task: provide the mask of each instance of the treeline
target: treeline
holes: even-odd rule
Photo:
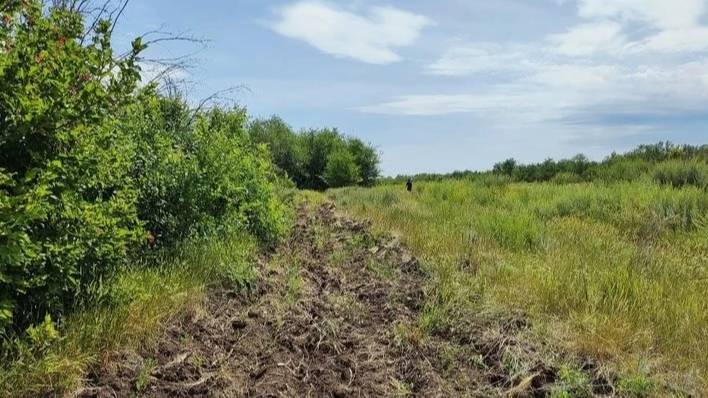
[[[493,174],[509,176],[513,181],[536,182],[552,181],[559,183],[572,183],[588,181],[634,181],[644,178],[676,187],[691,185],[703,189],[708,188],[708,145],[697,146],[687,145],[675,145],[669,142],[660,142],[656,144],[640,145],[635,149],[623,154],[614,153],[601,162],[592,161],[583,155],[577,155],[573,158],[556,161],[550,159],[534,164],[519,164],[512,158],[493,165]]]
[[[269,148],[274,163],[281,172],[295,183],[297,188],[319,190],[350,185],[372,186],[379,176],[379,157],[376,149],[357,138],[344,136],[335,129],[313,129],[296,132],[279,117],[274,116],[268,119],[259,119],[251,122],[248,129],[250,137],[254,142],[264,144]]]
[[[191,110],[182,99],[160,96],[154,86],[140,87],[139,56],[147,47],[136,38],[129,53],[118,58],[111,47],[111,22],[100,20],[85,41],[82,15],[62,8],[46,8],[40,0],[3,2],[0,12],[0,341],[49,316],[55,320],[81,302],[111,295],[104,293],[105,279],[132,263],[139,263],[140,254],[157,247],[174,247],[186,239],[234,230],[253,235],[263,243],[275,241],[286,228],[286,210],[276,192],[276,171],[266,150],[249,138],[247,113],[242,109]]]
[[[403,183],[409,178],[419,181],[438,181],[448,179],[477,179],[492,176],[503,178],[507,181],[524,182],[547,182],[562,183],[636,181],[642,179],[676,187],[693,186],[703,189],[708,189],[708,145],[693,146],[689,145],[676,145],[669,142],[660,142],[655,144],[641,145],[631,151],[621,154],[614,153],[599,162],[590,160],[584,155],[580,154],[568,159],[555,160],[549,159],[539,163],[522,164],[511,158],[495,164],[491,171],[457,171],[450,173],[423,173],[412,176],[402,175],[380,179],[380,183]]]

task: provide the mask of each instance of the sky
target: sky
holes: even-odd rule
[[[149,47],[146,58],[165,58],[190,55],[190,68],[173,74],[187,82],[189,101],[196,102],[223,88],[241,87],[230,95],[254,117],[278,115],[296,129],[331,127],[371,143],[380,151],[384,175],[488,169],[497,161],[512,157],[522,162],[537,162],[549,157],[557,159],[583,153],[595,159],[645,143],[667,140],[675,143],[708,144],[708,0],[362,0],[340,1],[302,0],[132,0],[113,37],[120,48],[133,37],[152,31],[178,33],[208,40],[205,46],[187,42],[161,42]],[[159,67],[145,63],[142,71],[148,80]]]

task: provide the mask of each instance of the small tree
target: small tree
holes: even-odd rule
[[[513,175],[514,171],[517,167],[517,163],[515,159],[510,158],[502,162],[496,163],[493,167],[493,171],[498,174],[503,174],[511,177]]]

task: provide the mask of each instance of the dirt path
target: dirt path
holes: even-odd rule
[[[494,328],[474,326],[465,331],[441,331],[424,337],[417,325],[425,300],[426,277],[416,261],[394,238],[372,236],[367,224],[339,216],[331,203],[315,209],[299,208],[297,223],[289,239],[261,264],[261,281],[256,291],[246,294],[235,294],[229,291],[212,291],[203,311],[188,316],[171,326],[154,352],[121,353],[88,377],[90,386],[81,393],[82,397],[369,397],[392,396],[545,396],[557,378],[557,370],[550,369],[534,358],[534,350],[514,340],[514,331],[525,326],[522,321],[496,322]],[[520,371],[509,367],[504,358],[507,350],[516,350],[532,365]],[[596,393],[602,393],[603,382],[599,379]]]

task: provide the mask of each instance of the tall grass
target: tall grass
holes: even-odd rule
[[[85,310],[70,315],[56,331],[51,321],[31,329],[29,338],[15,340],[6,344],[14,346],[12,358],[4,358],[0,368],[0,397],[62,396],[80,387],[82,379],[89,367],[98,364],[104,356],[112,351],[146,348],[153,344],[169,321],[185,313],[197,310],[203,301],[207,285],[222,283],[235,288],[248,286],[257,277],[255,265],[256,241],[249,235],[235,233],[226,237],[204,241],[195,241],[183,244],[177,253],[165,258],[158,267],[136,266],[132,269],[121,273],[106,286],[107,295],[101,302],[87,305]]]
[[[433,298],[423,322],[430,328],[441,322],[454,322],[461,310],[487,306],[504,310],[523,310],[571,348],[611,362],[623,373],[648,367],[656,377],[677,382],[689,390],[705,391],[708,374],[708,205],[708,195],[700,188],[688,186],[678,189],[646,182],[557,184],[553,183],[490,183],[486,181],[448,181],[419,183],[411,195],[399,186],[381,186],[370,190],[350,188],[332,191],[331,195],[347,211],[372,219],[378,228],[397,232],[425,263],[433,279]]]

